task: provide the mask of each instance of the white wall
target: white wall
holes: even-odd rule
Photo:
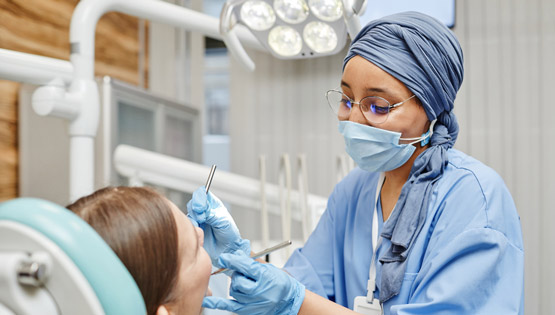
[[[190,104],[199,109],[203,118],[204,103],[204,93],[202,77],[203,73],[204,51],[204,38],[201,34],[188,32],[165,24],[149,21],[149,57],[149,80],[148,90],[165,97]],[[198,11],[202,11],[202,0],[164,0],[164,1],[189,8]]]
[[[555,185],[551,179],[555,174],[555,167],[551,162],[555,153],[555,147],[552,143],[555,135],[555,108],[553,104],[555,77],[555,0],[461,0],[457,2],[455,32],[460,40],[465,56],[465,78],[455,106],[461,129],[456,147],[493,167],[505,180],[512,194],[521,218],[525,247],[525,262],[526,314],[552,314],[551,301],[555,299],[555,288],[551,285],[555,280],[555,273],[552,268],[555,264],[555,229],[551,227],[555,222]],[[330,113],[323,95],[326,90],[338,86],[344,53],[335,56],[305,61],[279,61],[265,54],[250,52],[258,69],[253,73],[247,73],[233,60],[231,70],[231,162],[232,172],[258,177],[258,154],[268,155],[268,180],[277,182],[278,157],[283,153],[306,153],[309,161],[309,187],[312,192],[323,195],[329,194],[334,184],[335,156],[343,152],[343,143],[337,131],[335,119]]]
[[[491,166],[502,175],[511,191],[521,218],[525,246],[526,314],[552,314],[550,303],[555,297],[555,290],[551,284],[555,277],[552,268],[555,262],[555,234],[551,224],[555,222],[552,210],[555,205],[555,186],[550,180],[555,174],[555,169],[551,163],[551,158],[555,152],[549,141],[555,134],[554,121],[555,113],[551,100],[555,78],[552,74],[555,70],[555,2],[551,0],[514,1],[498,0],[489,1],[458,1],[457,24],[456,31],[465,52],[466,77],[457,105],[456,112],[461,122],[462,133],[457,146]]]
[[[267,181],[277,184],[280,156],[287,152],[291,158],[293,188],[297,190],[296,174],[298,154],[306,154],[309,192],[324,196],[329,195],[336,181],[334,158],[343,152],[343,141],[337,130],[337,121],[327,104],[323,93],[328,89],[336,88],[340,81],[343,53],[327,58],[308,59],[301,61],[286,61],[278,60],[266,53],[248,51],[258,67],[254,73],[248,73],[232,59],[231,72],[230,133],[231,163],[231,171],[255,178],[259,178],[259,154],[266,155]],[[249,211],[237,211],[233,213],[242,234],[251,239],[261,239],[260,213]],[[281,239],[281,221],[279,217],[270,215],[270,239]],[[291,229],[293,239],[299,239],[301,229],[300,224],[294,223]]]
[[[263,154],[267,155],[268,180],[277,184],[279,160],[281,153],[289,153],[292,158],[296,158],[297,154],[304,153],[308,156],[309,188],[312,192],[326,196],[331,192],[335,183],[335,167],[333,163],[335,156],[344,152],[343,141],[337,130],[337,121],[327,104],[324,94],[328,89],[337,88],[340,82],[342,61],[346,51],[337,55],[325,58],[308,59],[301,61],[288,61],[278,60],[265,53],[249,51],[257,67],[254,73],[248,73],[232,60],[230,123],[231,149],[231,159],[232,171],[254,177],[258,177],[258,155]]]

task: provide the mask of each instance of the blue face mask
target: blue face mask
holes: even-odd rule
[[[418,138],[401,138],[401,133],[381,129],[349,121],[339,121],[339,131],[344,137],[347,152],[360,168],[372,172],[383,172],[392,170],[401,166],[407,162],[414,152],[416,148],[413,144],[420,142],[422,146],[427,144],[433,133],[434,120],[431,124],[428,131]],[[413,142],[405,144],[399,144],[400,140]]]

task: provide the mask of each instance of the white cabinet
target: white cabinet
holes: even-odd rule
[[[202,143],[199,111],[192,106],[157,96],[138,88],[107,77],[98,79],[101,107],[101,118],[95,142],[95,189],[110,185],[118,185],[127,184],[125,180],[116,174],[112,162],[113,150],[120,144],[126,144],[195,162],[202,162]],[[20,91],[19,119],[20,171],[20,196],[29,196],[47,199],[62,205],[66,205],[69,199],[68,176],[69,138],[67,128],[68,122],[61,119],[38,116],[32,109],[30,101],[32,93],[36,87],[29,85],[23,85]],[[180,193],[164,190],[163,192],[182,208],[190,197]]]

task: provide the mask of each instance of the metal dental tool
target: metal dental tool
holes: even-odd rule
[[[256,259],[269,254],[272,252],[290,245],[293,243],[289,240],[283,242],[272,247],[266,249],[257,253],[254,253],[251,257],[251,258]],[[206,194],[208,194],[214,174],[216,169],[216,165],[212,165],[207,181],[205,185],[206,189]],[[213,275],[218,274],[228,269],[222,268],[210,274]]]
[[[274,246],[253,254],[252,253],[251,258],[256,259],[271,253],[279,249],[283,248],[292,244],[292,240],[288,240]],[[221,268],[211,274],[211,275],[215,275],[227,270],[227,268]]]
[[[210,172],[207,181],[205,185],[206,190],[206,194],[208,194],[214,174],[216,169],[216,165],[215,164],[211,166]]]

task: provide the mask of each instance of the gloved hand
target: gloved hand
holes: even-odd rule
[[[205,297],[203,301],[203,307],[213,309],[218,309],[225,310],[242,315],[243,314],[253,315],[260,314],[297,314],[305,298],[305,288],[306,287],[283,271],[270,264],[262,264],[241,253],[229,254],[231,253],[221,254],[219,261],[221,266],[235,271],[232,276],[230,290],[230,294],[235,300],[209,296]]]
[[[238,250],[244,253],[248,256],[250,255],[250,242],[241,238],[239,231],[233,219],[221,201],[216,196],[209,192],[207,196],[204,187],[199,187],[193,194],[193,198],[187,203],[188,215],[189,219],[197,226],[203,229],[204,233],[204,247],[212,260],[212,264],[218,266],[218,257],[223,253],[233,252]]]

